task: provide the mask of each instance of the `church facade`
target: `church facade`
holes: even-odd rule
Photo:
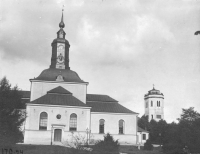
[[[91,144],[100,139],[107,133],[109,133],[122,144],[137,144],[137,118],[138,114],[128,109],[121,105],[114,99],[107,95],[91,94],[87,94],[87,90],[88,82],[83,81],[76,72],[71,70],[69,66],[69,52],[70,44],[65,38],[65,33],[64,29],[63,14],[59,25],[60,29],[57,33],[57,38],[52,41],[52,51],[51,64],[49,68],[42,71],[38,78],[30,79],[31,85],[30,98],[23,98],[31,100],[26,103],[26,112],[27,112],[24,130],[24,143],[29,144],[53,144],[69,142],[72,140],[75,135],[83,137],[90,144]]]

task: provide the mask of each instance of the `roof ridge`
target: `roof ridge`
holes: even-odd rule
[[[57,87],[52,89],[48,91],[47,90],[47,94],[53,93],[56,94],[73,94],[71,92],[61,86],[59,86]]]
[[[99,95],[104,96],[108,96],[111,97],[109,95],[103,94],[86,94],[89,95]]]

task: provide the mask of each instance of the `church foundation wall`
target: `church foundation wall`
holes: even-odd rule
[[[137,141],[137,136],[132,134],[126,134],[128,135],[121,134],[123,135],[119,134],[114,134],[110,133],[110,135],[112,135],[114,139],[114,140],[118,140],[118,142],[122,145],[127,145],[132,144],[130,145],[135,145],[137,143],[136,139]],[[99,140],[103,140],[105,135],[107,134],[91,134],[90,137],[90,144],[93,144]]]

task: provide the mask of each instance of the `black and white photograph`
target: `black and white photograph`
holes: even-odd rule
[[[0,154],[70,154],[75,153],[90,154],[200,154],[200,0],[70,0],[0,0]]]

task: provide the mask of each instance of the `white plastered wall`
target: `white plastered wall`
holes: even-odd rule
[[[149,133],[147,132],[137,132],[138,140],[137,139],[137,144],[144,145],[142,144],[146,143],[147,138],[148,140],[149,138]],[[146,134],[146,140],[144,140],[143,139],[143,134]]]
[[[94,141],[97,140],[101,139],[102,140],[104,135],[107,133],[109,133],[113,136],[115,140],[118,139],[121,144],[136,144],[137,136],[137,114],[122,114],[104,113],[98,113],[92,112],[91,115],[91,141],[94,140]],[[100,119],[104,119],[105,121],[104,130],[105,134],[99,134],[99,121]],[[124,134],[119,134],[119,120],[123,119],[125,123],[124,130]]]
[[[69,126],[70,116],[74,112],[77,116],[77,132],[79,132],[85,134],[87,128],[90,129],[90,108],[73,107],[61,106],[46,106],[36,105],[38,106],[31,105],[27,105],[27,115],[26,119],[25,128],[24,143],[39,144],[50,144],[51,140],[53,141],[53,137],[54,129],[58,128],[62,130],[62,141],[66,141],[71,133],[69,130]],[[46,112],[48,115],[47,130],[39,130],[39,121],[41,112]],[[62,119],[58,119],[57,120],[56,115],[60,114]]]
[[[149,121],[151,121],[152,117],[153,114],[153,119],[157,121],[160,120],[160,119],[158,119],[157,120],[156,115],[161,115],[161,119],[162,119],[164,119],[164,99],[159,97],[156,95],[150,95],[152,96],[146,99],[145,100],[145,107],[144,105],[145,109],[145,115],[148,115],[149,117]],[[160,107],[157,106],[157,101],[160,101]],[[151,101],[153,101],[153,106],[151,106]],[[146,103],[148,103],[148,107],[146,109]]]
[[[51,90],[59,86],[60,86],[71,92],[73,96],[77,98],[83,102],[86,103],[86,97],[87,87],[87,83],[75,83],[59,82],[42,82],[32,81],[31,86],[31,96],[30,101],[32,101],[48,93],[46,92],[50,90]]]

